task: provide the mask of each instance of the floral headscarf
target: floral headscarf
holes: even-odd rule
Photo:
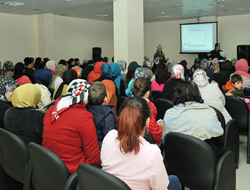
[[[171,73],[171,77],[174,79],[182,79],[183,81],[185,80],[184,73],[184,67],[182,65],[178,64],[174,64],[173,66],[172,64]]]
[[[14,72],[12,71],[14,71],[14,67],[13,62],[9,61],[5,61],[3,69],[4,69],[4,77],[8,71]]]

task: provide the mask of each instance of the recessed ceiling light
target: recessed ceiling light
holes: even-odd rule
[[[209,15],[211,13],[207,11],[200,11],[202,10],[195,12],[195,14],[202,15]]]
[[[246,8],[239,8],[240,10],[245,11],[249,11],[250,9],[250,7]]]
[[[20,6],[25,4],[21,2],[10,1],[6,1],[1,4],[5,5],[14,6]]]
[[[161,18],[171,18],[173,16],[167,15],[162,15],[157,17]]]
[[[93,16],[102,17],[106,17],[110,15],[108,14],[96,14]]]

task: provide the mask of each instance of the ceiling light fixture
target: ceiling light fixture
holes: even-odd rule
[[[165,7],[173,8],[182,7],[184,5],[182,4],[172,4],[170,5],[162,5]]]
[[[197,11],[196,14],[201,15],[209,15],[211,13],[207,11]]]
[[[1,4],[5,5],[14,6],[20,6],[25,4],[21,2],[10,1],[6,1]]]
[[[240,10],[245,11],[249,11],[250,9],[250,7],[246,8],[239,8]]]
[[[100,17],[106,17],[110,15],[108,14],[96,14],[93,16]]]
[[[162,15],[157,17],[161,18],[171,18],[173,16],[167,15]]]

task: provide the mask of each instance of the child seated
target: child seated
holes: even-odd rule
[[[103,139],[110,130],[115,129],[115,113],[112,109],[113,105],[104,105],[108,98],[108,94],[106,88],[104,84],[100,82],[95,82],[90,86],[88,98],[88,103],[86,107],[87,110],[92,113],[92,114],[94,118],[94,122],[96,127],[96,131],[98,139],[98,143],[101,150],[101,148]]]
[[[231,76],[231,80],[226,83],[227,84],[222,86],[224,92],[226,96],[236,96],[243,97],[244,95],[244,90],[245,86],[243,84],[243,80],[241,76],[237,74],[235,74]]]

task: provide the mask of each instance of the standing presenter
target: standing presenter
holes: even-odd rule
[[[155,54],[154,53],[154,57],[153,61],[154,59],[154,64],[152,68],[152,72],[155,73],[156,69],[158,65],[158,64],[162,63],[166,63],[169,59],[168,56],[166,60],[164,53],[162,51],[162,46],[160,44],[157,46],[157,50]]]

